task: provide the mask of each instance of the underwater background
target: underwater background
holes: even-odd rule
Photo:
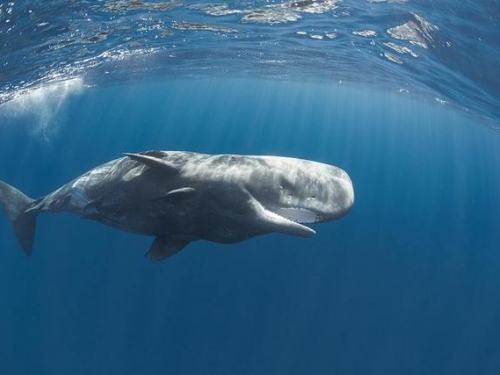
[[[137,1],[0,1],[0,178],[34,198],[43,196],[91,168],[127,153],[156,149],[222,153],[284,155],[335,164],[349,173],[355,188],[356,204],[342,220],[313,226],[317,234],[308,240],[274,233],[229,246],[201,241],[157,264],[144,257],[153,239],[127,233],[68,214],[39,215],[33,255],[28,259],[20,249],[6,214],[0,214],[0,374],[500,374],[500,28],[500,1],[341,1],[235,1],[220,3]]]

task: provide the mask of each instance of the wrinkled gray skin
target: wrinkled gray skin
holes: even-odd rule
[[[18,238],[25,252],[31,254],[35,229],[36,215],[41,212],[73,212],[85,218],[99,221],[122,230],[156,237],[148,254],[155,260],[163,259],[179,251],[192,241],[201,239],[221,243],[233,243],[242,241],[254,236],[275,232],[305,237],[313,236],[315,232],[302,223],[317,223],[338,219],[350,210],[354,202],[353,186],[347,173],[336,167],[311,161],[273,156],[209,155],[177,151],[150,151],[138,154],[129,154],[93,169],[41,199],[32,200],[14,188],[0,181],[0,201],[12,222]]]

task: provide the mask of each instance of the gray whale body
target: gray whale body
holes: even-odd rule
[[[180,151],[148,151],[136,154],[128,153],[123,157],[94,168],[44,197],[34,200],[4,182],[0,181],[0,202],[13,225],[18,241],[26,254],[31,256],[34,239],[37,214],[45,212],[72,212],[84,218],[98,221],[125,231],[155,237],[148,254],[153,261],[163,259],[181,250],[191,242],[199,239],[222,243],[236,243],[255,236],[275,232],[304,237],[311,237],[316,232],[303,224],[325,222],[340,218],[350,210],[354,202],[353,186],[348,174],[341,169],[331,165],[294,158],[273,156],[212,155]]]

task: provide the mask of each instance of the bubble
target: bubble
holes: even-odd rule
[[[49,141],[50,135],[54,133],[61,118],[64,113],[65,103],[70,96],[76,95],[82,92],[84,87],[83,79],[79,78],[73,78],[73,79],[45,84],[34,88],[24,89],[14,95],[13,99],[0,105],[0,117],[5,120],[12,119],[18,119],[32,127],[33,134],[42,136],[44,140]]]

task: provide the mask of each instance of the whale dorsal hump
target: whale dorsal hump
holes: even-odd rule
[[[146,155],[142,154],[130,153],[123,153],[127,156],[133,160],[144,164],[151,168],[159,169],[169,174],[177,174],[180,169],[173,164],[160,158]]]
[[[157,236],[153,242],[147,254],[146,254],[150,259],[154,261],[158,261],[166,258],[180,251],[192,241],[192,238],[182,235],[172,235],[170,236],[166,235],[164,236]]]

